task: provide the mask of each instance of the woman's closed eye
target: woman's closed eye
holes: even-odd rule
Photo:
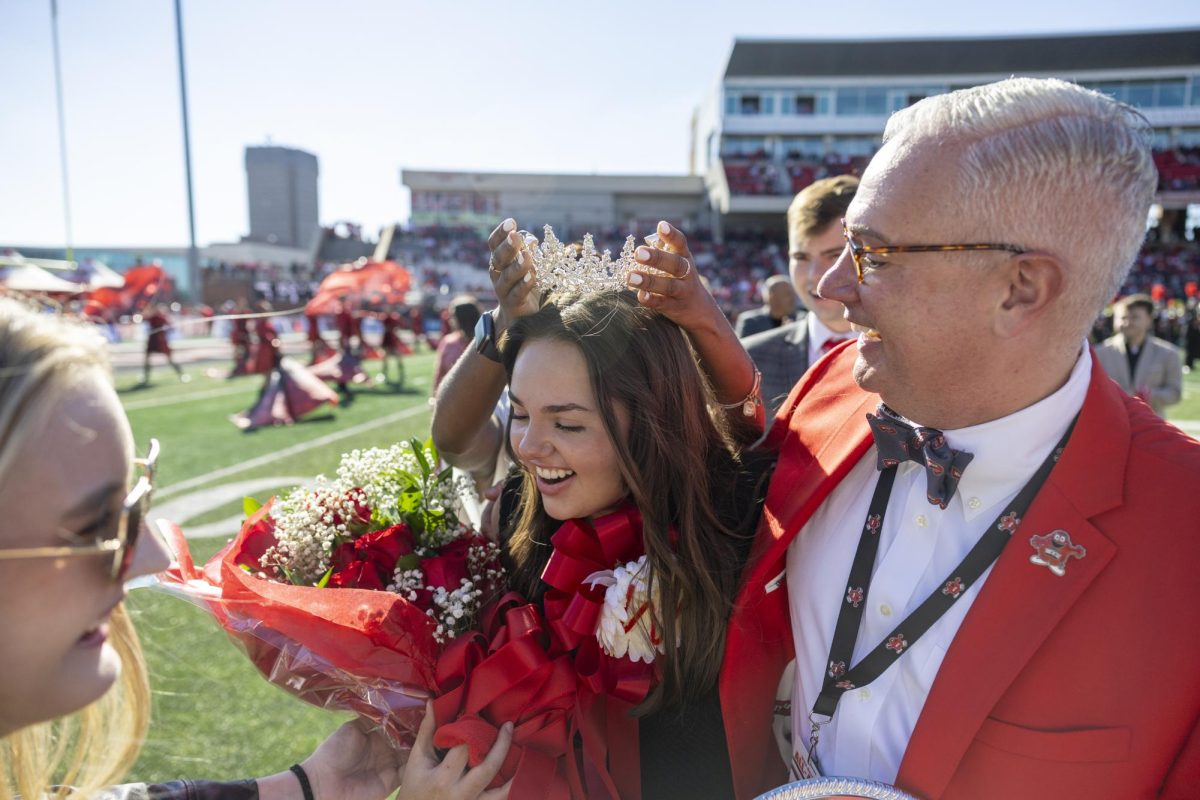
[[[583,432],[586,428],[582,425],[573,425],[563,421],[555,421],[555,427],[559,430],[571,433]],[[529,415],[520,413],[514,406],[510,414],[511,421],[515,423],[526,423],[529,419]]]

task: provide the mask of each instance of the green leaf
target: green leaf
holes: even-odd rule
[[[330,569],[326,571],[320,580],[317,584],[317,588],[325,588],[330,580],[333,570],[331,567]]]
[[[431,467],[425,456],[423,448],[419,447],[414,447],[414,454],[418,463],[421,468],[423,477],[427,479],[432,471]]]
[[[405,515],[414,513],[421,507],[422,495],[419,489],[413,488],[409,488],[404,490],[399,496],[398,501],[398,505],[400,513]]]
[[[420,559],[414,552],[400,557],[397,561],[396,569],[410,570],[419,568],[420,564]]]
[[[254,498],[246,495],[243,499],[243,511],[245,516],[250,517],[262,507],[263,503]]]
[[[424,442],[423,446],[430,451],[435,462],[438,460],[439,456],[438,451],[431,436]]]

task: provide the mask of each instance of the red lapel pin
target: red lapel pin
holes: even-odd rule
[[[1030,558],[1031,563],[1048,567],[1051,572],[1057,576],[1061,577],[1065,575],[1067,563],[1070,558],[1082,559],[1086,554],[1086,550],[1084,546],[1072,543],[1069,534],[1065,531],[1060,529],[1041,536],[1036,535],[1031,537],[1030,544],[1036,552]]]

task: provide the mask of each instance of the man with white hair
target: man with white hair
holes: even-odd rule
[[[1093,319],[1117,288],[1140,247],[1156,180],[1145,119],[1100,94],[1057,80],[1014,79],[922,100],[894,116],[845,216],[846,248],[818,285],[820,296],[841,302],[859,335],[804,376],[793,390],[767,440],[780,451],[757,540],[730,623],[721,685],[737,796],[746,798],[786,778],[771,742],[772,714],[790,714],[792,737],[786,759],[793,778],[818,774],[885,780],[922,798],[1185,798],[1200,792],[1200,606],[1192,597],[1200,561],[1200,446],[1123,393],[1105,376],[1084,339]],[[793,656],[790,702],[775,692]]]

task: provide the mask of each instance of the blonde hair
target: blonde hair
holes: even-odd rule
[[[890,117],[883,139],[902,147],[922,141],[964,149],[956,164],[958,184],[972,229],[961,232],[984,241],[998,241],[1054,254],[1067,266],[1063,324],[1083,335],[1123,282],[1144,240],[1148,213],[1157,184],[1157,172],[1152,159],[1149,123],[1135,110],[1104,95],[1058,79],[1014,78],[924,99]]]
[[[19,798],[64,797],[77,791],[85,798],[118,779],[131,767],[144,740],[149,721],[150,699],[146,668],[137,634],[124,607],[118,607],[110,619],[110,639],[122,663],[120,679],[101,699],[68,717],[32,725],[0,739],[0,800]],[[90,370],[108,369],[104,342],[91,326],[40,313],[12,300],[0,299],[0,483],[4,479],[25,442],[40,431],[52,406],[46,399]]]

